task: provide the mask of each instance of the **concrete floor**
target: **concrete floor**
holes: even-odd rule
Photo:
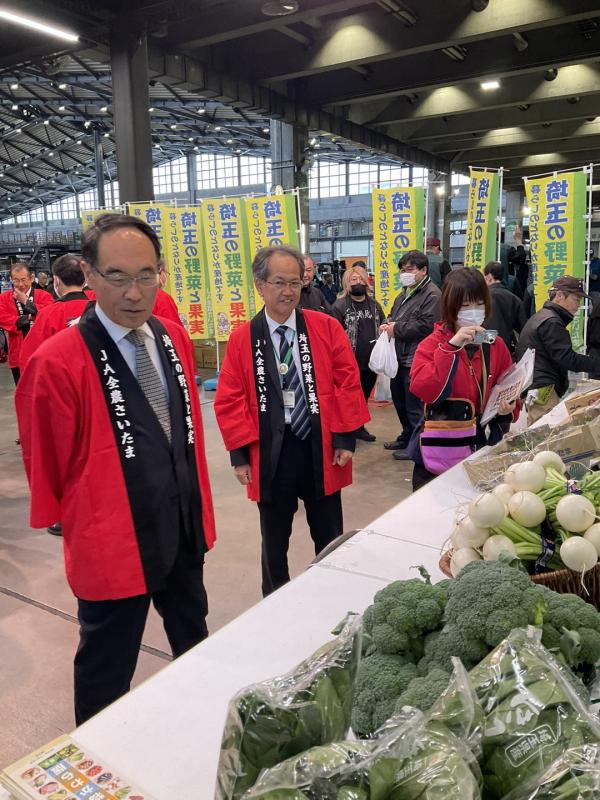
[[[13,389],[11,374],[5,364],[0,369],[0,768],[38,746],[73,728],[72,691],[72,660],[77,644],[76,604],[64,577],[61,540],[28,526],[29,491],[16,441],[17,430],[12,401]],[[205,577],[210,606],[209,629],[213,632],[260,600],[260,541],[257,509],[234,478],[216,424],[212,401],[214,394],[201,392],[208,460],[215,506],[218,542],[206,558]],[[343,492],[345,529],[364,527],[411,492],[412,463],[395,462],[381,444],[398,433],[398,422],[392,404],[372,404],[370,429],[379,440],[372,444],[359,442],[354,461],[354,484]],[[158,614],[151,609],[134,683],[139,683],[163,667],[171,656]],[[314,555],[304,515],[297,513],[290,549],[290,568],[293,576],[302,571]]]

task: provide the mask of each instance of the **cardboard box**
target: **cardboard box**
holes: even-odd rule
[[[600,388],[598,388],[582,393],[573,395],[565,400],[565,406],[569,414],[572,415],[580,409],[588,408],[589,407],[600,401]]]
[[[463,467],[473,486],[480,491],[487,491],[502,482],[503,475],[510,465],[531,459],[530,452],[516,451],[501,453],[492,453],[463,461]]]

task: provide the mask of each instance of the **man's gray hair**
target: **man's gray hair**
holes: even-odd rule
[[[278,246],[262,248],[256,254],[252,264],[252,271],[254,280],[266,281],[268,276],[268,269],[269,261],[272,255],[278,254],[290,256],[296,260],[299,266],[301,279],[304,275],[305,267],[302,254],[296,249],[287,245],[280,245]]]

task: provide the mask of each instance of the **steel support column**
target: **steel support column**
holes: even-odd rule
[[[450,225],[451,215],[452,195],[452,177],[451,173],[447,173],[444,177],[443,215],[441,243],[442,254],[450,261],[450,238],[451,234]]]
[[[271,149],[271,180],[272,186],[280,186],[285,190],[298,189],[302,231],[300,237],[301,245],[305,250],[309,251],[309,230],[308,163],[306,150],[307,148],[308,128],[304,126],[294,125],[278,120],[271,120],[270,125]]]
[[[94,129],[93,136],[97,192],[98,200],[98,205],[101,209],[106,207],[105,189],[103,165],[103,154],[102,143],[100,133],[97,129]]]
[[[111,31],[110,45],[113,94],[113,115],[115,127],[116,156],[120,198],[121,203],[154,199],[152,176],[152,147],[149,108],[148,67],[147,42],[145,31],[131,31],[123,23],[121,27],[114,27]]]

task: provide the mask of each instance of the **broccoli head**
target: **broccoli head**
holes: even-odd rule
[[[410,580],[393,582],[375,595],[374,602],[366,611],[363,620],[365,631],[371,638],[372,644],[379,653],[394,654],[411,654],[414,661],[423,655],[421,640],[426,633],[436,630],[441,626],[448,589],[416,579]]]
[[[462,637],[490,649],[499,645],[512,629],[530,624],[541,625],[548,606],[544,589],[533,584],[527,574],[499,561],[476,561],[467,565],[460,573],[448,590],[448,599],[444,613],[445,622],[460,629]]]
[[[449,674],[445,670],[435,667],[425,676],[414,678],[409,684],[406,690],[401,694],[396,703],[395,713],[399,713],[404,706],[411,706],[423,711],[429,710],[446,689],[450,680]]]
[[[374,653],[363,658],[360,663],[355,683],[354,704],[352,714],[352,726],[355,732],[363,735],[372,733],[386,721],[394,712],[397,698],[405,691],[412,680],[417,677],[417,666],[401,655]]]
[[[600,658],[600,615],[596,608],[575,594],[560,594],[544,587],[545,596],[548,606],[544,619],[542,642],[548,649],[561,652],[569,666],[594,665]],[[568,646],[570,640],[565,636],[565,632],[576,634],[577,647]]]
[[[418,663],[418,674],[425,677],[432,669],[441,669],[448,674],[452,672],[452,658],[457,656],[468,669],[478,663],[487,655],[489,648],[478,638],[472,638],[466,635],[458,625],[446,624],[442,630],[430,633],[425,637],[424,646],[424,655]]]

